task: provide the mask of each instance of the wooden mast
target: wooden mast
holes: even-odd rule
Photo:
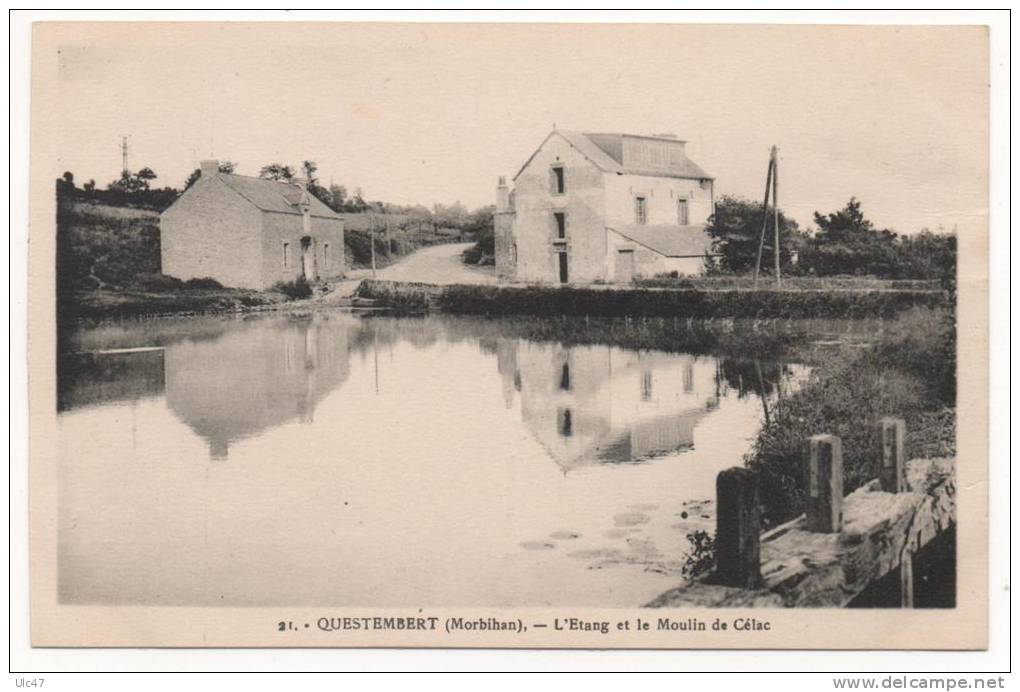
[[[768,200],[772,183],[774,160],[770,154],[763,205],[763,225],[761,231],[754,270],[753,288],[757,289],[760,269],[763,251],[764,240],[767,228],[768,218]]]
[[[772,189],[774,224],[774,254],[775,272],[777,287],[781,288],[782,284],[781,274],[780,231],[778,209],[778,151],[777,147],[773,145],[771,152],[772,167],[773,171]]]

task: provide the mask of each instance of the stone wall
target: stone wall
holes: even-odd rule
[[[302,275],[302,259],[301,238],[305,235],[302,216],[294,214],[272,213],[263,213],[261,241],[261,288],[268,288],[280,282],[294,281]],[[307,277],[311,280],[326,280],[340,278],[344,273],[344,225],[342,221],[312,216],[310,226],[311,250],[314,254],[315,277]],[[287,243],[287,262],[284,264],[284,243]]]
[[[213,176],[201,178],[160,216],[161,256],[162,273],[183,279],[211,277],[225,286],[241,288],[263,288],[260,268],[261,252],[257,237],[261,226],[261,212],[217,178]]]
[[[589,282],[605,278],[606,269],[605,208],[603,172],[561,137],[553,136],[540,149],[515,181],[515,205],[514,236],[517,246],[516,281],[559,283],[559,251],[565,248],[568,258],[568,278],[570,282]],[[562,165],[564,169],[565,193],[554,194],[551,183],[553,165]],[[559,244],[554,213],[565,213],[566,235],[565,242]]]

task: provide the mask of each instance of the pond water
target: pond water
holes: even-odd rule
[[[740,463],[769,410],[803,381],[807,369],[795,365],[599,345],[571,345],[523,336],[512,321],[443,317],[401,319],[325,312],[127,322],[80,329],[65,340],[59,363],[58,580],[60,601],[71,604],[274,606],[638,606],[680,583],[689,531],[714,530],[714,481],[719,470]]]

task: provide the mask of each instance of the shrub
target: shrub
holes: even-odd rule
[[[942,367],[938,362],[955,348],[955,326],[948,310],[910,310],[881,335],[875,345],[854,357],[833,358],[816,369],[805,387],[783,400],[759,434],[745,462],[759,472],[766,524],[776,524],[796,516],[804,510],[804,464],[809,436],[828,432],[842,439],[844,474],[844,493],[848,494],[878,475],[876,421],[885,416],[905,418],[908,432],[906,450],[908,458],[934,453],[944,456],[955,452],[955,418],[945,410],[955,404],[945,396],[955,389],[955,370]]]
[[[203,277],[201,278],[192,278],[184,282],[184,287],[191,289],[223,289],[224,287],[220,282],[210,277]]]
[[[883,292],[877,291],[761,291],[753,293],[745,291],[709,291],[693,289],[655,290],[636,288],[609,291],[574,287],[521,287],[452,285],[443,288],[437,299],[438,308],[446,312],[464,314],[508,315],[515,314],[549,315],[720,318],[841,318],[890,317],[914,305],[933,306],[943,299],[939,293],[916,291]]]
[[[691,550],[687,555],[682,570],[683,576],[688,580],[692,580],[709,573],[715,566],[715,550],[714,537],[704,530],[687,533],[686,537],[691,546]]]
[[[159,273],[144,273],[136,275],[132,283],[143,290],[160,292],[175,291],[182,289],[185,285],[183,281],[176,277]]]
[[[291,282],[281,282],[275,285],[275,289],[291,299],[301,299],[311,297],[313,292],[311,286],[303,276]]]

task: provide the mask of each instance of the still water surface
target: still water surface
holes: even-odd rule
[[[570,346],[515,336],[512,322],[440,317],[421,319],[366,318],[341,312],[134,322],[81,329],[65,344],[60,366],[58,579],[61,602],[85,604],[321,606],[636,606],[678,584],[690,530],[714,529],[714,481],[718,470],[740,463],[767,412],[804,379],[804,367],[594,345]]]

